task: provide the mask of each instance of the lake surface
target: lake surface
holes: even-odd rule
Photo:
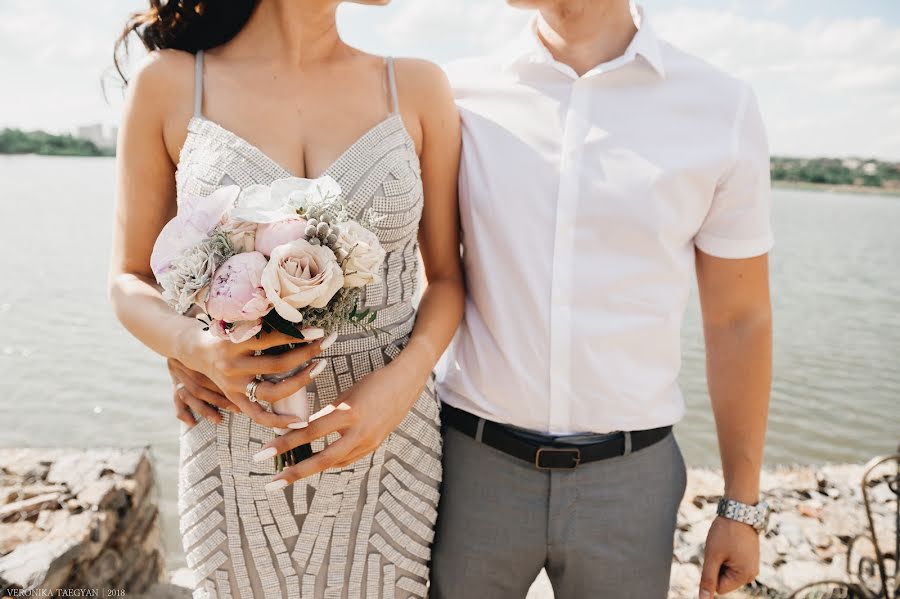
[[[0,445],[58,446],[149,445],[155,458],[163,516],[164,539],[175,565],[181,562],[176,510],[178,420],[173,415],[170,384],[163,360],[136,341],[116,321],[106,299],[106,278],[113,204],[114,160],[0,156],[0,418]],[[767,463],[863,461],[896,448],[900,435],[900,198],[775,190],[774,215],[776,242],[771,264],[775,322],[775,374],[767,452]],[[689,465],[718,466],[715,434],[705,386],[704,356],[696,298],[685,319],[683,385],[690,413],[676,430]]]

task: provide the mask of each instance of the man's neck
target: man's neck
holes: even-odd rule
[[[556,60],[569,66],[580,76],[599,64],[615,59],[623,54],[637,31],[632,17],[628,0],[561,0],[550,7],[541,10],[537,25],[537,32],[544,44]]]

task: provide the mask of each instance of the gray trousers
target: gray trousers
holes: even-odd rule
[[[677,511],[686,486],[685,462],[673,434],[645,449],[624,456],[581,465],[572,470],[544,471],[479,442],[448,426],[444,435],[442,491],[432,556],[430,599],[523,599],[541,568],[546,568],[556,599],[666,599],[668,589]]]

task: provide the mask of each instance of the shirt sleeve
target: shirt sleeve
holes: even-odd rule
[[[767,253],[773,247],[773,237],[770,218],[771,208],[771,189],[768,142],[755,94],[749,86],[744,85],[735,125],[732,146],[733,157],[730,165],[718,182],[710,208],[694,240],[696,247],[705,253],[722,258],[749,258]]]

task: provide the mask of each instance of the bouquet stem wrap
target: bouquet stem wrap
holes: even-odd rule
[[[271,404],[272,411],[277,414],[295,416],[305,422],[309,420],[309,407],[306,387],[304,386],[291,395]],[[275,457],[275,463],[276,471],[280,471],[289,466],[295,465],[313,455],[311,444],[307,443]],[[269,382],[279,382],[294,375],[307,367],[309,363],[305,363],[287,372],[276,374],[263,375],[262,379]],[[294,348],[294,345],[285,345],[265,350],[263,354],[279,354]],[[276,428],[274,433],[281,435],[291,431],[291,429]]]

